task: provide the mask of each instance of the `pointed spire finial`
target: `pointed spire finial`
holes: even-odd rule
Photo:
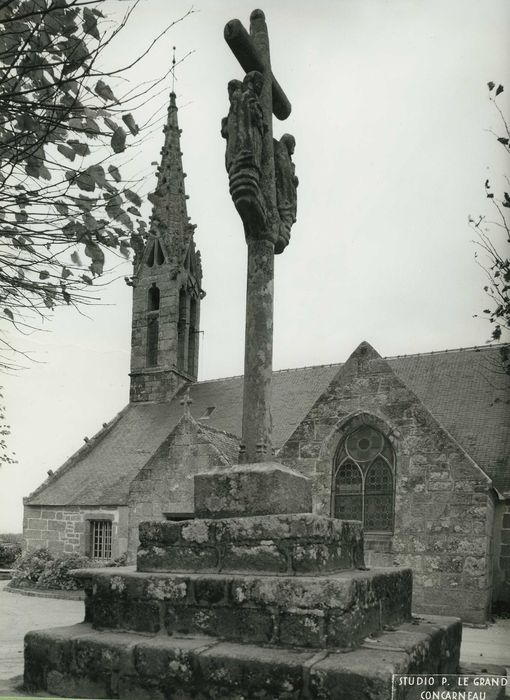
[[[193,402],[190,396],[190,388],[188,387],[185,392],[183,397],[180,402],[183,407],[183,415],[190,418],[191,414],[190,407]]]
[[[173,55],[171,72],[172,76],[172,93],[176,92],[175,91],[175,74],[176,56],[175,52],[177,47],[173,46]]]

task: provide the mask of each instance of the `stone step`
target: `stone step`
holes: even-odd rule
[[[98,629],[120,629],[140,632],[215,636],[226,640],[250,643],[265,643],[293,647],[352,649],[359,645],[366,636],[380,633],[385,627],[398,625],[411,618],[412,578],[411,570],[399,568],[364,571],[348,571],[321,577],[283,577],[227,574],[175,574],[165,573],[143,574],[126,567],[117,569],[85,569],[75,572],[86,592],[86,620]]]
[[[459,663],[461,624],[456,619],[427,617],[414,624],[406,623],[394,632],[388,632],[349,653],[290,649],[229,643],[207,638],[171,638],[157,635],[151,638],[140,634],[100,632],[85,623],[71,627],[29,632],[25,638],[25,686],[30,693],[39,691],[76,698],[113,698],[145,700],[181,700],[194,698],[204,700],[274,700],[310,698],[325,700],[391,700],[392,673],[456,673]],[[405,700],[407,695],[400,693],[397,700]]]
[[[364,567],[362,525],[356,521],[344,521],[328,517],[306,513],[290,515],[272,515],[217,519],[198,519],[179,522],[142,522],[139,529],[140,545],[137,558],[137,567],[139,571],[270,573],[286,575],[293,574],[318,574]]]

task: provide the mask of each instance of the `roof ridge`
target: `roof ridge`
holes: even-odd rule
[[[479,351],[505,347],[510,345],[510,343],[493,343],[485,345],[479,345],[439,350],[434,350],[422,352],[384,356],[383,359],[387,360],[431,355],[435,355],[449,353],[455,353],[467,351]],[[337,362],[335,363],[326,363],[315,365],[306,365],[297,367],[285,368],[277,370],[273,370],[273,374],[279,374],[288,372],[292,372],[309,369],[316,369],[330,367],[340,367],[346,362]],[[239,374],[200,380],[195,384],[203,384],[243,378],[244,374]]]
[[[509,345],[509,343],[492,343],[492,344],[454,348],[441,350],[435,350],[423,352],[403,354],[390,356],[385,356],[383,359],[387,360],[431,355],[436,355],[450,353],[457,353],[467,351],[480,351],[505,347]]]
[[[309,365],[273,370],[272,374],[278,374],[286,372],[291,372],[303,370],[308,369],[316,369],[328,367],[339,367],[346,363],[340,362],[336,363],[327,363],[315,365]],[[240,374],[238,375],[234,375],[223,377],[219,377],[210,379],[206,379],[198,381],[194,384],[202,384],[223,381],[231,379],[242,379],[244,375]]]

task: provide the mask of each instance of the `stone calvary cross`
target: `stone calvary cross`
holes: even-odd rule
[[[271,380],[272,374],[274,254],[283,252],[290,239],[290,230],[296,218],[296,190],[298,183],[291,158],[295,144],[294,137],[285,133],[278,142],[272,136],[272,115],[283,121],[291,113],[291,105],[271,70],[268,32],[264,13],[259,8],[251,13],[249,34],[237,18],[228,22],[224,32],[225,39],[246,73],[243,81],[233,79],[228,85],[230,107],[228,115],[222,122],[222,135],[227,141],[225,158],[231,196],[243,223],[248,250],[247,294],[242,437],[239,462],[266,462],[272,458]]]

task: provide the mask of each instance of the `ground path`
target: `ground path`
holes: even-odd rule
[[[83,601],[23,596],[3,591],[8,581],[0,581],[0,696],[16,694],[12,684],[7,680],[23,675],[23,639],[26,632],[30,630],[69,625],[81,622],[84,616],[84,605]],[[510,620],[506,619],[490,625],[486,629],[464,628],[461,655],[461,662],[478,665],[493,664],[507,667],[510,676]]]

